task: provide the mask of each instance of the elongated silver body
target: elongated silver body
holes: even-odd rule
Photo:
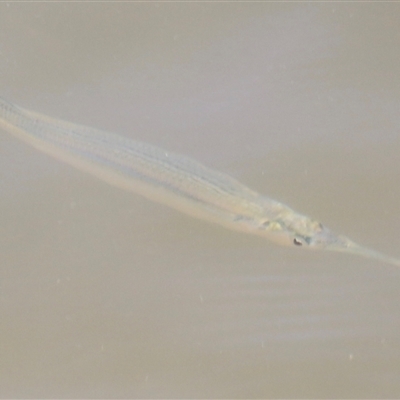
[[[318,222],[296,212],[287,206],[257,193],[226,174],[210,169],[187,157],[175,154],[151,145],[92,128],[52,118],[20,107],[0,98],[0,127],[39,150],[55,158],[93,175],[110,184],[142,195],[153,201],[160,202],[192,216],[210,221],[232,229],[264,236],[273,241],[283,244],[346,252],[373,258],[400,266],[400,261],[360,246],[345,237],[336,235]]]
[[[166,204],[180,211],[241,230],[241,222],[253,219],[255,215],[260,215],[268,211],[271,219],[276,213],[275,208],[280,208],[279,203],[268,199],[269,210],[265,210],[265,200],[258,194],[227,175],[210,169],[187,157],[175,154],[151,145],[99,130],[55,119],[23,109],[0,98],[0,124],[5,130],[42,151],[56,158],[87,172],[111,184],[140,194],[154,201]]]

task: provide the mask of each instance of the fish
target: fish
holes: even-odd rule
[[[345,236],[337,235],[318,221],[297,212],[285,204],[262,195],[246,186],[227,174],[207,167],[189,157],[173,153],[147,143],[134,140],[123,136],[51,117],[19,106],[0,97],[0,128],[40,151],[54,158],[92,175],[109,184],[143,196],[152,201],[161,203],[187,215],[223,226],[232,230],[260,236],[278,244],[309,249],[334,251],[366,257],[400,267],[400,260],[360,245]]]

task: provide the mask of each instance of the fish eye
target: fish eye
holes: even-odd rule
[[[263,229],[268,228],[269,224],[270,226],[270,222],[271,221],[267,220],[263,222],[262,222],[261,226]]]
[[[299,239],[295,237],[293,240],[293,243],[297,246],[302,246],[303,242]]]

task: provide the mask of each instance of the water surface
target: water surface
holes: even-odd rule
[[[400,351],[399,269],[378,262],[341,254],[304,252],[277,246],[262,239],[233,232],[191,218],[105,184],[44,155],[0,131],[0,315],[0,396],[10,397],[399,397]],[[385,253],[400,257],[398,242],[400,226],[400,164],[398,46],[399,5],[392,3],[263,4],[259,3],[55,4],[4,3],[0,5],[0,71],[1,95],[20,105],[59,118],[107,130],[193,157],[208,166],[224,171],[254,189],[318,219],[337,232]]]

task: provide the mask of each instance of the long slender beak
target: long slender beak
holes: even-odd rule
[[[400,259],[397,259],[367,248],[357,244],[352,241],[344,236],[337,236],[336,240],[326,245],[325,249],[327,250],[340,252],[357,255],[364,257],[373,259],[377,260],[400,267]]]

